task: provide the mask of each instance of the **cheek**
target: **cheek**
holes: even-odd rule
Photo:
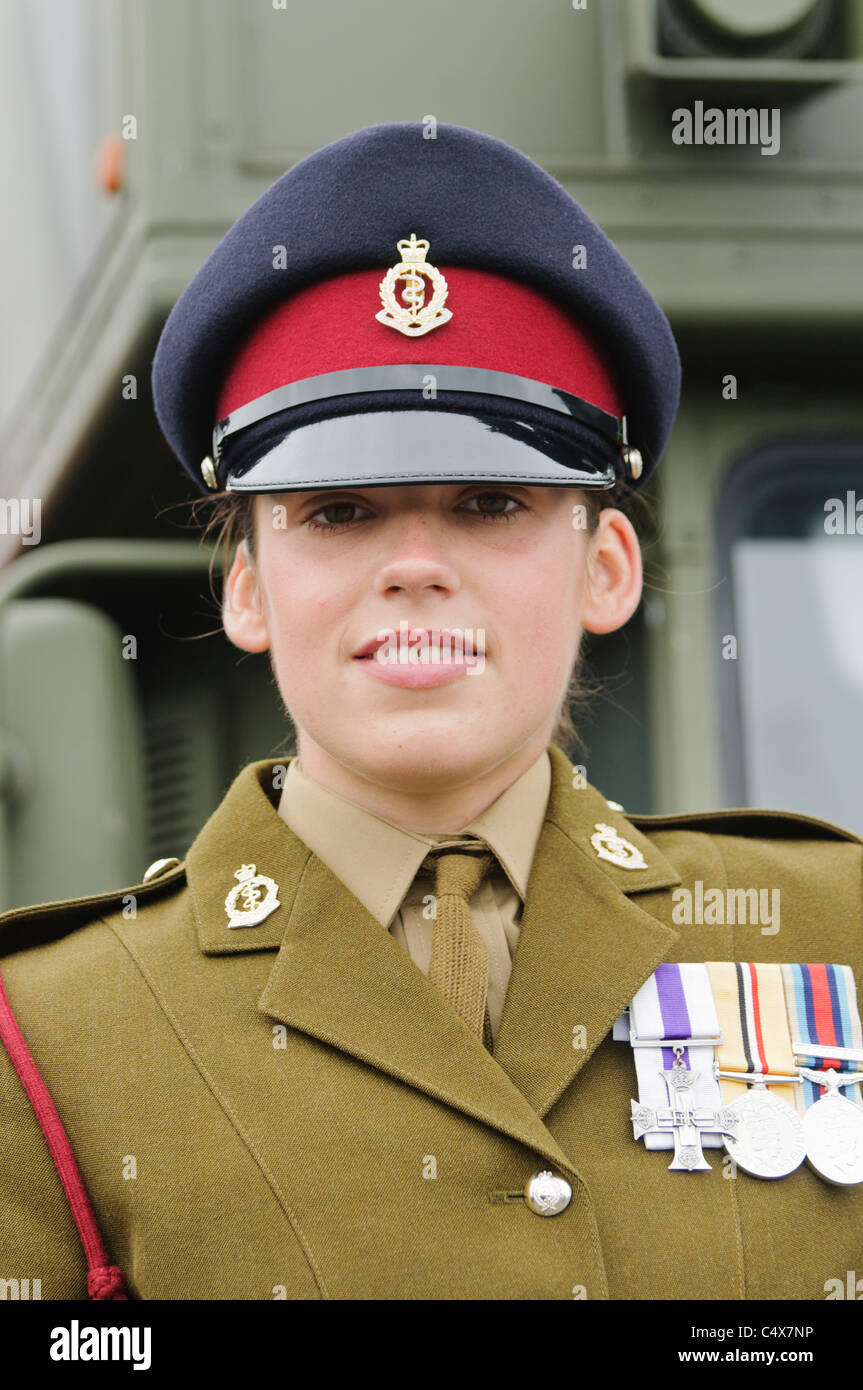
[[[339,578],[335,570],[322,566],[312,566],[299,554],[285,546],[273,545],[262,552],[261,565],[267,622],[274,660],[288,664],[300,656],[307,666],[325,653],[334,628],[338,630],[339,621],[349,610],[355,588]]]
[[[571,660],[579,629],[579,620],[584,597],[584,574],[570,543],[564,542],[537,549],[532,553],[529,563],[500,573],[495,606],[505,643],[514,661],[529,660],[533,670],[554,670]]]

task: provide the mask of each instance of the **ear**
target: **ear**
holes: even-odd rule
[[[250,652],[261,652],[267,650],[270,644],[255,568],[248,553],[246,542],[242,541],[238,547],[233,564],[225,582],[222,607],[222,619],[225,632],[231,642],[243,650]]]
[[[624,514],[615,508],[607,508],[600,513],[598,527],[588,544],[585,601],[581,619],[582,625],[587,631],[599,634],[615,631],[624,625],[636,610],[642,594],[642,567],[640,545],[632,524]]]

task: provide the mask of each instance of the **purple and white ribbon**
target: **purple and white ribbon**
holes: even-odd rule
[[[669,1106],[669,1094],[662,1072],[671,1068],[674,1062],[674,1049],[660,1045],[666,1039],[711,1038],[718,1036],[719,1028],[707,967],[702,963],[666,964],[659,966],[634,997],[629,1010],[631,1038],[640,1041],[656,1040],[657,1046],[634,1046],[639,1103],[653,1109]],[[715,1110],[723,1108],[718,1083],[713,1077],[714,1043],[685,1046],[682,1055],[683,1063],[698,1076],[694,1086],[694,1106]],[[648,1133],[644,1135],[645,1146],[651,1150],[672,1149],[672,1134]],[[722,1148],[722,1139],[718,1133],[706,1132],[700,1137],[705,1148]]]

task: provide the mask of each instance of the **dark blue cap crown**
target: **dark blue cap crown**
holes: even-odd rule
[[[210,455],[221,383],[245,336],[269,311],[301,289],[349,271],[376,268],[384,275],[398,241],[413,229],[430,241],[437,265],[483,268],[540,290],[594,335],[616,369],[624,399],[629,443],[641,451],[643,466],[639,486],[647,479],[665,447],[678,407],[681,370],[675,339],[662,309],[605,233],[561,185],[532,160],[505,142],[465,127],[439,123],[432,139],[422,123],[387,123],[364,128],[309,154],[276,180],[230,228],[177,301],[163,329],[153,363],[154,405],[164,435],[199,489],[201,460]],[[275,247],[285,247],[285,265],[274,271]]]

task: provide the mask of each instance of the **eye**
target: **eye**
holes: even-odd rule
[[[473,495],[457,509],[486,522],[511,522],[528,509],[514,497],[502,491],[487,489]],[[344,515],[355,511],[363,512],[368,516],[373,515],[367,509],[348,499],[329,501],[308,517],[305,523],[309,528],[324,534],[339,532],[355,524],[360,519],[355,515]],[[483,504],[478,511],[469,506],[470,502]],[[508,502],[513,504],[512,509],[502,510]],[[317,520],[321,517],[330,518],[335,514],[336,519]]]
[[[329,502],[321,507],[307,519],[306,523],[311,529],[326,533],[338,531],[352,524],[357,518],[343,516],[339,519],[334,521],[319,521],[314,518],[330,513],[349,512],[354,509],[363,510],[358,503],[346,500]]]
[[[503,521],[507,522],[514,521],[521,512],[527,510],[523,504],[509,494],[501,491],[487,490],[473,495],[468,501],[485,503],[491,500],[495,505],[492,510],[469,513],[487,522]],[[500,504],[508,501],[514,503],[514,509],[507,511],[501,510]],[[466,503],[463,508],[467,510]]]

